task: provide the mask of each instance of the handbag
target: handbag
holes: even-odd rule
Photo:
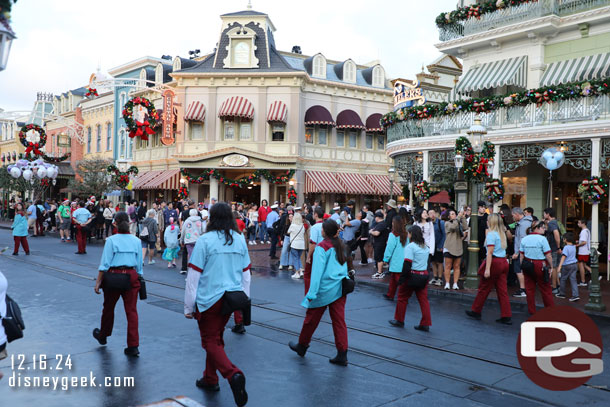
[[[251,299],[246,295],[244,291],[225,291],[223,297],[223,302],[221,312],[224,316],[232,313],[236,311],[241,311],[243,317],[244,325],[247,326],[251,325]]]
[[[126,291],[131,288],[131,275],[124,273],[116,273],[104,272],[102,281],[101,288],[105,290]]]
[[[149,234],[148,227],[142,224],[140,224],[139,227],[140,227],[139,232],[139,236],[142,237],[147,237]]]
[[[521,269],[523,273],[534,279],[536,278],[535,270],[535,266],[534,263],[529,260],[525,258],[524,259],[521,263]]]
[[[20,309],[17,303],[10,297],[6,294],[6,315],[2,316],[2,324],[4,328],[7,339],[9,343],[15,340],[23,337],[23,331],[25,328],[25,326]]]
[[[295,236],[295,240],[296,240],[296,236],[297,238],[303,229],[304,227],[304,225],[303,225],[300,230],[299,230]],[[291,238],[289,245],[289,249],[292,249],[292,245],[293,241]]]
[[[139,284],[140,282],[139,296],[140,300],[146,300],[147,298],[146,283],[143,277],[142,276],[138,276]]]
[[[343,278],[342,283],[342,296],[346,296],[354,291],[356,282],[355,281],[355,271],[353,270],[349,270],[348,272],[348,276]]]

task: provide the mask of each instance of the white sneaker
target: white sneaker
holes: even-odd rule
[[[256,241],[252,241],[252,245],[257,245]]]
[[[292,265],[289,265],[288,267],[288,271],[289,269],[290,271],[295,269],[294,268]]]
[[[248,245],[252,245],[252,242],[250,241],[249,240]]]
[[[586,287],[589,285],[585,282],[582,282],[577,284],[579,287]]]
[[[267,241],[267,244],[271,244],[271,241]]]
[[[374,263],[374,259],[370,258],[369,257],[367,261],[369,264]]]
[[[180,273],[181,274],[183,275],[187,273],[187,271],[185,270],[181,270]]]
[[[450,288],[450,284],[447,282],[444,287],[445,290],[449,290]]]
[[[453,290],[459,290],[459,287],[457,283],[454,283],[452,287]]]
[[[433,284],[437,286],[441,286],[442,284],[442,280],[440,278],[436,278],[433,282]]]
[[[155,260],[152,260],[148,262],[148,265],[152,265],[156,263]]]
[[[295,279],[300,279],[300,273],[298,272],[296,272],[290,276],[292,277],[290,278]]]
[[[283,266],[281,265],[279,265],[278,268],[278,270],[283,270]]]

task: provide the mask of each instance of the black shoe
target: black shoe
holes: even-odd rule
[[[429,326],[417,325],[413,328],[420,331],[429,332]]]
[[[402,322],[395,320],[388,320],[389,324],[396,327],[404,327],[404,322]]]
[[[239,407],[245,406],[248,400],[248,396],[245,387],[245,376],[240,373],[235,373],[229,381],[233,394],[236,405]]]
[[[270,259],[272,260],[276,260],[279,258],[275,256],[270,256]]]
[[[29,256],[30,254],[30,252],[26,252],[25,254]]]
[[[383,294],[383,296],[386,300],[391,301],[395,300],[386,294]]]
[[[304,345],[290,341],[289,344],[290,349],[297,353],[299,356],[304,357],[309,346],[308,345]]]
[[[330,363],[339,365],[343,366],[347,366],[348,365],[347,354],[347,350],[345,351],[338,351],[336,356],[334,358],[330,359],[329,360]]]
[[[470,317],[477,320],[481,320],[481,314],[473,311],[471,310],[466,310],[465,313]]]
[[[512,325],[512,321],[511,317],[502,317],[498,319],[497,318],[496,322],[501,323],[507,325]]]
[[[215,392],[220,391],[220,387],[218,383],[216,384],[209,384],[205,382],[203,377],[199,379],[195,383],[197,387],[207,391],[213,391]]]
[[[232,331],[233,332],[239,334],[244,334],[246,331],[243,324],[237,324],[231,329]]]
[[[13,254],[11,255],[18,256],[18,253],[14,252],[15,253],[11,253]]]
[[[106,345],[107,343],[106,337],[102,337],[100,334],[100,329],[96,328],[95,328],[92,333],[93,337],[97,340],[100,345]]]
[[[135,347],[128,347],[124,349],[124,353],[129,356],[138,357],[140,353],[138,348],[137,346]]]

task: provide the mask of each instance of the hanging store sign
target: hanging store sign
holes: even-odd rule
[[[174,97],[175,95],[173,91],[168,89],[162,93],[163,101],[163,112],[162,119],[163,123],[162,134],[161,142],[165,145],[170,145],[174,143],[174,132],[173,128],[174,120]]]
[[[419,86],[419,80],[412,83],[404,81],[396,80],[394,84],[394,111],[407,107],[410,107],[416,105],[421,105],[425,104],[426,100],[422,90]]]
[[[247,165],[249,161],[247,157],[243,155],[239,154],[232,154],[225,156],[223,159],[223,163],[228,166],[233,167],[242,167]]]

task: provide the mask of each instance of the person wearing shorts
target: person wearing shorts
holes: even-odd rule
[[[70,240],[71,212],[69,202],[69,200],[64,200],[57,210],[57,216],[60,234],[61,242],[71,241]]]
[[[591,273],[590,263],[591,243],[591,234],[588,228],[586,219],[579,219],[577,224],[580,229],[578,243],[576,244],[577,250],[578,269],[580,276],[580,281],[579,286],[587,286],[585,275],[585,271]]]

